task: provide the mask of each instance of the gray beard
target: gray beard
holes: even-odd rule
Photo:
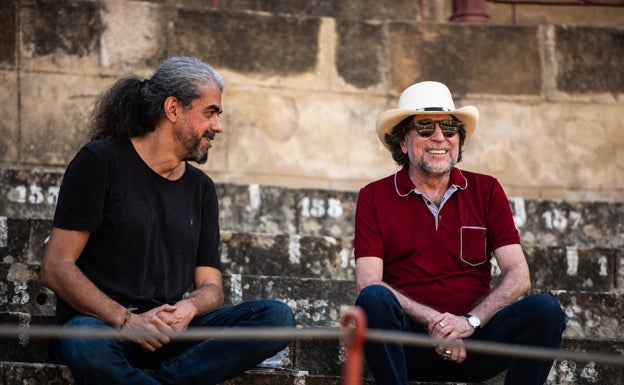
[[[456,161],[452,159],[448,162],[446,166],[442,168],[439,167],[435,169],[432,165],[427,162],[422,158],[417,162],[417,166],[426,173],[433,175],[443,175],[449,173],[451,169],[456,165]]]
[[[199,164],[203,164],[207,162],[208,156],[208,150],[201,150],[199,146],[201,142],[197,142],[197,144],[188,149],[187,154],[183,158],[184,161],[191,161],[195,162]]]

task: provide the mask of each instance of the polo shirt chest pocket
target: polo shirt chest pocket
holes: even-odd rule
[[[460,229],[460,257],[461,261],[471,266],[477,266],[487,262],[487,257],[486,234],[487,232],[485,227],[473,226],[462,226]]]

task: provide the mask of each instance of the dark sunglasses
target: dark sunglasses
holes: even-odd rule
[[[439,120],[425,119],[414,121],[411,123],[411,127],[416,130],[418,134],[422,137],[427,138],[433,135],[435,128],[436,124],[439,124],[442,133],[446,138],[450,138],[456,135],[463,126],[461,122],[456,120],[450,119]]]

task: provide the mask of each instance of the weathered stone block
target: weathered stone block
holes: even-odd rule
[[[96,98],[104,87],[111,80],[99,77],[77,76],[58,74],[26,73],[21,77],[22,107],[20,111],[21,119],[21,140],[20,145],[21,161],[29,163],[55,165],[64,168],[83,144],[87,141],[88,133],[87,129],[89,114]]]
[[[2,362],[0,365],[0,371],[2,374],[0,377],[0,385],[18,385],[22,384],[43,385],[71,385],[75,384],[69,368],[63,365],[43,364],[38,364],[14,362]]]
[[[310,375],[323,375],[340,376],[342,365],[345,358],[344,346],[338,340],[330,339],[311,338],[296,342],[294,355],[297,361],[295,366],[300,370],[304,370],[308,371]]]
[[[296,235],[280,235],[253,233],[221,233],[221,248],[222,264],[226,273],[265,276],[298,277],[333,279],[342,280],[353,280],[354,274],[350,239],[339,239],[328,237],[303,237]]]
[[[557,26],[556,31],[556,40],[555,44],[557,59],[557,88],[563,92],[580,94],[585,93],[624,93],[624,75],[622,71],[624,67],[624,29],[618,29],[614,28],[604,29],[593,27],[579,27]]]
[[[504,26],[487,26],[439,24],[434,25],[397,22],[390,22],[389,27],[389,41],[392,88],[398,94],[407,86],[418,81],[435,80],[445,83],[455,93],[460,95],[468,93],[540,95],[541,90],[541,66],[538,27]]]
[[[145,72],[145,76],[152,71],[166,55],[167,43],[167,37],[171,31],[171,25],[165,23],[165,20],[173,20],[175,16],[175,10],[161,5],[143,1],[121,1],[117,0],[107,2],[105,7],[101,8],[101,16],[104,27],[102,31],[100,43],[101,47],[100,64],[103,68],[127,72]]]
[[[222,231],[234,230],[243,232],[256,233],[290,234],[296,232],[295,201],[295,191],[268,186],[250,185],[246,186],[226,184],[217,184],[217,193],[219,198],[220,218],[220,224]]]
[[[25,169],[21,169],[0,167],[0,179],[4,182],[0,184],[0,215],[10,218],[21,219],[35,218],[52,219],[56,204],[63,173],[59,172],[51,172],[37,168]]]
[[[215,66],[241,72],[255,73],[267,76],[290,76],[314,70],[316,65],[320,19],[276,15],[206,11],[204,10],[181,8],[178,14],[178,18],[173,35],[169,54],[182,54],[196,56]],[[199,40],[196,36],[204,36]]]
[[[536,244],[551,246],[600,247],[621,247],[624,243],[624,205],[619,203],[597,202],[575,202],[556,200],[515,200],[510,200],[516,224],[521,234],[522,241],[525,245]]]
[[[565,337],[604,338],[619,339],[624,333],[624,302],[621,294],[611,294],[571,292],[554,292],[553,294],[559,301],[565,314],[567,327],[564,333]]]
[[[313,279],[286,279],[278,277],[265,278],[264,290],[266,298],[275,298],[289,304],[294,313],[299,326],[321,326],[336,327],[342,315],[346,309],[354,304],[356,296],[356,288],[353,281],[333,281]]]
[[[574,247],[565,248],[525,247],[525,254],[531,271],[532,287],[537,290],[565,290],[578,291],[609,292],[614,290],[614,285],[616,272],[614,271],[615,261],[622,252],[618,249],[578,249]]]
[[[212,153],[205,170],[217,170],[222,174],[216,175],[216,181],[233,183],[288,186],[292,188],[305,188],[339,190],[351,190],[355,178],[363,181],[361,185],[371,180],[371,170],[393,167],[389,154],[374,136],[372,129],[377,111],[381,112],[386,99],[377,92],[382,92],[382,86],[364,96],[352,86],[345,85],[349,92],[336,92],[332,90],[345,82],[341,79],[334,79],[334,62],[321,61],[316,72],[290,78],[278,77],[255,77],[249,80],[232,71],[223,75],[233,83],[231,87],[226,86],[225,107],[227,112],[223,114],[224,134],[218,136],[213,150],[223,151]],[[334,33],[323,21],[323,50],[329,51],[327,40],[335,40]],[[292,177],[299,174],[306,169],[306,178],[298,178],[295,184]],[[229,172],[235,164],[236,173]],[[267,87],[274,90],[268,94]]]
[[[17,25],[17,16],[16,7],[19,3],[13,0],[0,0],[0,19],[3,20],[3,26],[0,30],[0,68],[13,68],[16,64],[16,37],[18,28]]]
[[[336,2],[334,1],[317,1],[297,0],[293,1],[249,0],[235,0],[218,5],[222,8],[237,9],[247,9],[251,10],[275,13],[291,13],[295,14],[333,17],[337,19],[399,19],[416,20],[418,17],[418,7],[414,3],[407,0],[397,0],[390,8],[387,4],[372,0],[348,0]]]
[[[272,370],[270,369],[260,368],[251,370],[241,375],[221,383],[219,385],[273,385],[277,384],[284,385],[292,385],[307,384],[305,378],[305,374],[298,374],[297,372],[285,371],[277,369]]]
[[[27,362],[35,363],[33,362],[43,363],[50,362],[50,358],[48,354],[48,348],[49,338],[35,338],[25,334],[12,337],[4,337],[0,338],[0,361]],[[12,326],[16,325],[27,329],[31,325],[52,325],[54,321],[53,317],[34,317],[27,313],[9,312],[10,313],[0,312],[0,324]],[[0,384],[2,383],[0,377]]]
[[[23,66],[30,69],[51,70],[65,72],[74,69],[80,69],[82,65],[94,67],[98,61],[100,36],[103,27],[100,17],[100,7],[98,3],[92,1],[72,0],[56,2],[37,0],[36,1],[20,2],[20,20],[22,47],[21,53]],[[67,109],[62,112],[67,113]]]
[[[54,295],[51,291],[40,284],[38,279],[39,273],[39,267],[16,262],[10,264],[4,263],[0,263],[0,312],[19,312],[29,314],[32,316],[49,316],[54,315],[55,307],[55,299]]]
[[[383,40],[384,31],[383,24],[379,23],[366,23],[355,21],[349,21],[345,20],[337,24],[338,44],[336,52],[336,68],[340,76],[348,83],[360,88],[364,88],[376,85],[383,81],[381,58],[382,58],[384,49]]]
[[[0,222],[4,224],[0,228],[0,232],[4,232],[0,237],[6,241],[0,242],[0,262],[11,264],[16,262],[34,265],[40,264],[44,252],[45,244],[50,232],[50,222],[46,220],[25,220],[0,217]]]
[[[21,262],[25,262],[28,246],[30,239],[30,226],[31,222],[28,220],[14,219],[5,217],[4,224],[0,231],[7,232],[2,235],[2,239],[6,239],[0,246],[0,261],[6,263]]]
[[[353,223],[357,194],[351,192],[305,189],[286,189],[277,187],[253,185],[248,186],[225,184],[217,184],[220,207],[220,222],[222,230],[242,232],[280,234],[293,234],[340,237],[351,237],[353,232]]]
[[[346,309],[354,304],[356,293],[354,281],[333,281],[318,279],[291,278],[275,276],[256,276],[224,275],[224,289],[226,296],[226,303],[238,303],[244,301],[262,298],[273,299],[287,303],[293,312],[298,326],[306,327],[308,326],[337,327],[340,318]]]
[[[19,92],[17,77],[17,71],[10,71],[0,70],[0,84],[3,84],[0,88],[0,113],[4,117],[0,122],[0,160],[5,161],[18,161],[19,130],[18,113],[19,104],[19,100],[16,96]],[[3,17],[2,12],[5,10],[0,10],[0,17]],[[1,59],[0,57],[0,66],[2,66]],[[0,42],[0,47],[2,47],[2,42]],[[0,48],[0,56],[2,48]]]
[[[354,230],[354,222],[357,193],[326,190],[299,190],[297,200],[297,208],[299,228],[299,233],[303,235],[311,235],[322,236],[326,235],[334,237],[345,237],[352,238]]]
[[[555,362],[548,378],[548,384],[559,384],[592,385],[596,384],[615,385],[624,383],[624,371],[622,366],[597,363],[590,361],[575,361],[563,359],[557,359]],[[624,354],[624,346],[621,340],[596,340],[594,341],[582,339],[564,339],[562,342],[562,349],[584,352],[621,355]]]

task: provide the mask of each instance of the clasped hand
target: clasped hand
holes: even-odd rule
[[[125,325],[123,329],[154,332],[153,335],[146,337],[136,337],[132,341],[146,350],[152,352],[171,342],[170,333],[184,331],[194,316],[192,309],[185,303],[181,301],[175,305],[171,305],[165,304],[143,313],[131,315]]]
[[[468,323],[465,317],[447,313],[441,313],[431,319],[427,327],[428,332],[431,337],[435,339],[449,341],[455,343],[452,345],[438,345],[435,350],[443,359],[460,363],[464,361],[467,355],[465,347],[463,345],[463,339],[468,337],[473,334],[474,330]]]

